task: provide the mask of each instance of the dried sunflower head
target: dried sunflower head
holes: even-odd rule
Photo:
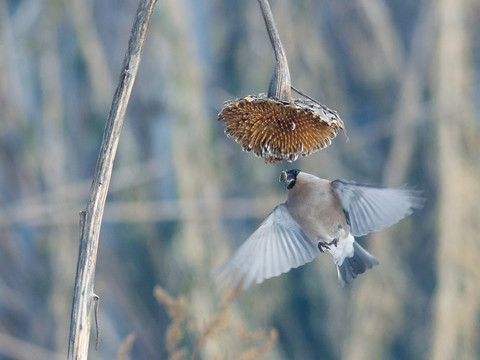
[[[295,161],[299,155],[306,156],[329,145],[340,129],[344,129],[344,124],[336,112],[318,103],[308,100],[297,99],[290,101],[285,101],[274,98],[269,98],[262,94],[256,97],[252,95],[225,103],[224,107],[218,115],[216,120],[223,120],[225,124],[225,134],[241,144],[245,151],[253,151],[256,155],[264,158],[266,162],[275,163],[284,160]]]

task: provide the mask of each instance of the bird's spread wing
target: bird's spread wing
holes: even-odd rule
[[[243,278],[242,288],[245,289],[250,286],[252,282],[260,283],[269,278],[279,275],[313,260],[320,254],[319,249],[304,233],[299,225],[291,216],[288,211],[285,203],[277,206],[254,233],[247,239],[231,258],[213,272],[217,276],[225,272],[224,279],[235,273],[235,277],[231,285],[233,287],[237,285]]]
[[[340,198],[352,235],[357,236],[361,236],[394,224],[412,213],[414,209],[423,207],[424,199],[420,196],[420,192],[405,188],[382,188],[360,184],[352,181],[340,180],[335,180],[332,183]]]

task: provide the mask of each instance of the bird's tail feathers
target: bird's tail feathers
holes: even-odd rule
[[[337,271],[339,284],[342,288],[346,283],[349,283],[356,278],[358,274],[362,274],[368,269],[379,264],[379,260],[372,255],[368,252],[356,242],[353,243],[354,250],[354,254],[350,257],[346,257],[341,265],[337,267]]]

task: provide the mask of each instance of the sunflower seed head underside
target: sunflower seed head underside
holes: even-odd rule
[[[328,146],[337,134],[339,129],[344,129],[344,125],[337,112],[322,105],[309,100],[296,99],[289,102],[267,97],[262,93],[258,96],[250,95],[246,97],[226,102],[221,112],[217,115],[217,120],[222,120],[225,124],[225,134],[239,143],[245,151],[253,151],[255,155],[263,158],[270,163],[280,162],[284,159],[294,161],[300,156],[306,156]]]

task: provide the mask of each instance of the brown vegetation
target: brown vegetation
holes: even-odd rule
[[[277,99],[258,96],[249,96],[226,103],[216,119],[224,121],[226,134],[242,145],[243,149],[248,152],[252,151],[258,156],[264,158],[267,163],[281,162],[284,158],[293,162],[300,156],[306,156],[328,146],[337,134],[339,129],[343,129],[343,123],[336,112],[312,101],[304,100],[281,101]]]
[[[170,360],[187,359],[190,351],[190,360],[197,360],[208,341],[223,345],[223,353],[210,353],[208,358],[215,359],[255,360],[264,357],[276,343],[278,335],[275,329],[268,331],[262,329],[252,332],[247,330],[244,323],[241,319],[236,321],[232,319],[232,302],[242,289],[240,284],[225,294],[218,310],[209,320],[202,324],[189,313],[189,306],[184,296],[174,299],[163,289],[159,286],[155,287],[154,294],[158,302],[165,306],[172,322],[167,329],[165,341]],[[227,345],[233,341],[244,345],[240,345],[243,350],[235,355]],[[193,341],[193,350],[189,351],[188,347],[181,342],[187,340]]]

